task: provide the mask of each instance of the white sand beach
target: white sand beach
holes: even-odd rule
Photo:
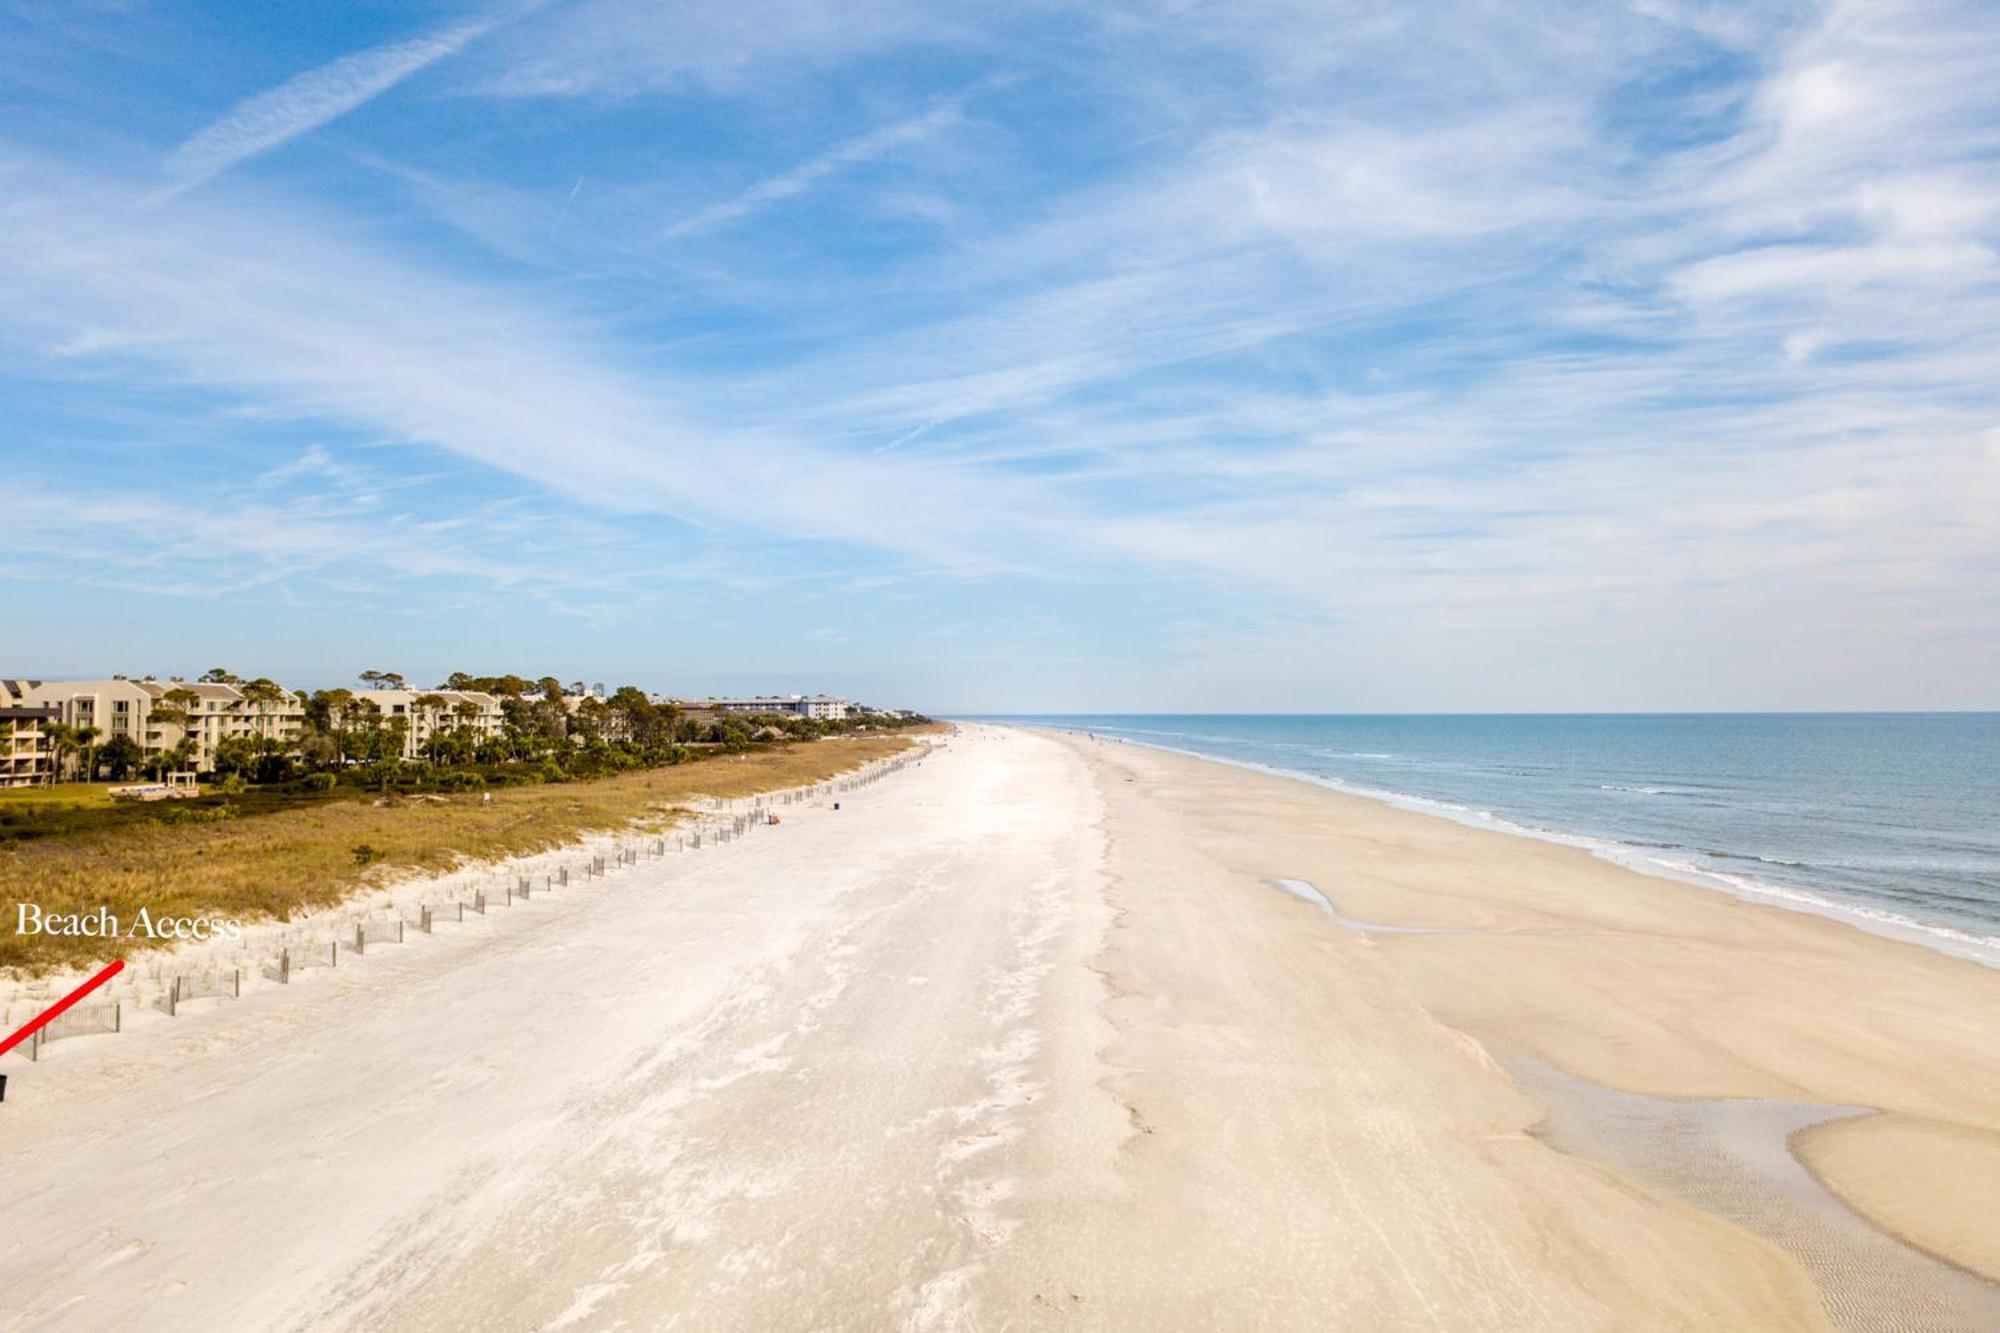
[[[14,1075],[0,1118],[0,1329],[559,1329],[1810,1329],[1877,1326],[1885,1307],[1919,1312],[1905,1327],[1990,1327],[2000,1237],[2000,974],[1832,923],[1637,874],[1576,850],[1456,825],[1293,781],[1141,748],[1024,730],[968,725],[922,765],[728,846],[662,859],[232,1001],[205,1001],[143,1031],[64,1042]],[[1799,1169],[1757,1107],[1797,1107]],[[1690,1114],[1675,1159],[1633,1124]],[[1844,1294],[1838,1272],[1863,1263],[1888,1302]]]

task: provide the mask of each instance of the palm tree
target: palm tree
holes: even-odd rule
[[[193,737],[184,734],[180,741],[163,756],[163,774],[193,768],[197,747]]]
[[[49,772],[49,785],[53,786],[65,778],[66,758],[77,746],[75,728],[62,722],[49,722],[42,728],[52,760]]]
[[[164,779],[171,773],[179,770],[192,762],[196,747],[190,737],[184,736],[173,746],[160,749],[147,756],[143,768],[157,778]]]
[[[144,761],[143,750],[127,735],[120,733],[115,735],[101,749],[96,757],[115,779],[123,780],[130,773],[141,768]]]
[[[458,718],[457,731],[462,735],[470,735],[481,715],[481,707],[471,699],[462,699],[454,706],[453,711]],[[468,745],[468,749],[474,748]]]
[[[441,721],[448,702],[442,695],[434,692],[425,692],[417,696],[412,702],[412,724],[423,728],[425,754],[435,762],[438,756],[436,741],[442,733]]]
[[[157,753],[164,759],[169,753],[176,758],[184,759],[193,753],[192,721],[195,707],[200,703],[200,694],[183,686],[166,691],[152,708],[150,716],[152,721],[181,728],[182,736],[170,752],[163,750]]]
[[[74,729],[74,738],[82,756],[84,773],[84,780],[94,782],[97,765],[96,742],[100,733],[94,726],[81,726]]]
[[[371,759],[377,750],[383,719],[382,708],[371,699],[355,698],[348,703],[343,711],[339,736],[343,758]]]

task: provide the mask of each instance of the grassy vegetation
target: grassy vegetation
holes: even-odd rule
[[[50,809],[73,808],[86,809],[117,808],[109,795],[111,788],[121,784],[109,783],[65,782],[57,785],[0,788],[0,820],[12,814]]]
[[[142,825],[175,825],[212,820],[251,818],[336,801],[367,802],[376,794],[354,787],[337,787],[328,791],[310,791],[295,784],[284,788],[252,787],[236,794],[224,794],[211,782],[199,798],[150,802],[114,801],[107,795],[111,787],[122,784],[72,782],[43,787],[0,789],[0,847],[43,838],[63,838]]]
[[[1,843],[0,966],[39,970],[81,964],[146,947],[147,941],[20,937],[14,931],[17,901],[35,903],[50,912],[89,912],[102,903],[128,925],[142,905],[164,915],[218,914],[244,920],[280,918],[335,903],[381,874],[383,865],[438,873],[460,860],[528,854],[561,846],[586,832],[627,825],[665,827],[688,801],[699,796],[738,797],[818,781],[911,746],[908,735],[832,738],[586,781],[502,788],[487,803],[476,793],[381,801],[364,793],[302,801],[254,817],[170,823],[159,817],[159,806],[203,803],[162,802],[136,817],[80,784],[46,790],[38,800],[10,791],[2,811],[17,813],[46,809],[115,815],[111,822]],[[256,792],[217,800],[257,800]]]

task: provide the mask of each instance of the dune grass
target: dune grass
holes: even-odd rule
[[[9,844],[46,838],[63,839],[91,833],[122,829],[132,825],[180,822],[198,812],[205,813],[227,806],[235,817],[250,818],[341,799],[370,800],[373,795],[358,788],[342,787],[323,793],[254,786],[232,797],[209,785],[198,798],[151,801],[114,801],[108,793],[118,784],[73,782],[44,787],[0,789],[0,850]]]
[[[32,903],[51,913],[84,913],[104,905],[128,925],[143,905],[157,915],[216,914],[241,920],[280,919],[332,904],[396,871],[442,872],[464,859],[500,858],[554,849],[588,832],[625,826],[666,827],[693,798],[745,796],[820,781],[913,745],[905,735],[833,738],[587,781],[498,789],[486,804],[477,793],[395,801],[336,800],[245,819],[172,825],[151,821],[0,847],[0,967],[39,971],[94,962],[149,946],[147,941],[17,935],[18,903]]]
[[[48,806],[52,805],[91,808],[111,807],[112,803],[109,792],[115,783],[88,783],[79,781],[42,786],[0,788],[0,809]]]

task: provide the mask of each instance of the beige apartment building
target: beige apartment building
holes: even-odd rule
[[[403,757],[414,760],[423,756],[425,745],[434,734],[456,730],[470,732],[475,742],[502,734],[505,720],[498,697],[479,691],[384,689],[354,690],[355,699],[369,701],[379,708],[385,724],[400,718],[406,722]]]
[[[303,700],[293,692],[281,690],[275,699],[253,700],[237,685],[113,677],[105,680],[47,682],[8,680],[0,692],[12,696],[21,706],[54,708],[57,720],[73,727],[91,727],[96,733],[93,745],[99,746],[124,735],[148,755],[177,748],[184,737],[193,740],[192,767],[198,771],[212,770],[217,748],[223,740],[242,737],[268,739],[287,749],[296,744],[305,724]],[[183,690],[192,694],[185,724],[156,715],[170,692]]]
[[[55,780],[55,758],[46,727],[60,718],[53,708],[17,706],[10,702],[6,691],[0,689],[0,788],[38,785]]]

